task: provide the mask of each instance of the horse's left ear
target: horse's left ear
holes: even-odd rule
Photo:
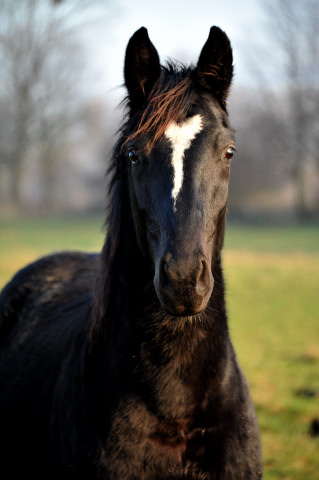
[[[227,36],[220,28],[215,26],[211,27],[209,36],[201,52],[198,62],[196,71],[198,80],[201,86],[210,91],[225,108],[226,104],[226,100],[233,75],[233,60],[231,44]]]
[[[157,51],[149,38],[147,29],[142,26],[131,38],[127,46],[125,58],[124,75],[126,88],[127,88],[131,104],[138,104],[148,96],[160,74],[161,70],[159,57]]]

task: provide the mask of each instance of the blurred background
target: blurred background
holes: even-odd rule
[[[103,228],[106,190],[105,175],[108,160],[123,113],[118,106],[125,94],[122,84],[125,48],[130,37],[140,26],[145,26],[164,63],[168,57],[187,63],[195,63],[213,25],[219,25],[231,39],[234,52],[235,76],[229,102],[231,121],[237,132],[237,154],[232,163],[228,220],[224,253],[224,263],[230,331],[240,362],[251,387],[261,433],[266,480],[318,480],[319,464],[319,124],[319,6],[318,0],[135,0],[0,0],[0,288],[23,266],[42,255],[62,249],[101,250],[105,235]]]
[[[182,1],[163,0],[151,4],[146,0],[0,0],[0,215],[95,211],[103,209],[105,190],[104,175],[108,153],[114,142],[114,135],[122,118],[122,111],[116,107],[126,93],[121,86],[125,48],[129,38],[141,25],[146,26],[163,62],[169,57],[188,63],[196,62],[211,25],[216,24],[226,31],[232,42],[234,53],[235,75],[229,106],[232,122],[237,132],[237,156],[233,164],[229,207],[233,217],[256,219],[269,218],[282,221],[319,219],[319,5],[317,0],[226,0],[222,2],[211,0]]]

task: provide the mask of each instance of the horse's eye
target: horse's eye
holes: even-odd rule
[[[132,164],[136,164],[139,160],[139,156],[138,152],[134,151],[136,150],[130,149],[132,150],[129,150],[128,154],[129,158],[132,163]]]
[[[225,153],[225,158],[230,161],[233,157],[235,153],[235,148],[231,147],[229,147]]]

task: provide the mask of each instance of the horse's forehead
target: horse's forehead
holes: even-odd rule
[[[180,124],[173,121],[165,131],[165,137],[170,141],[172,149],[172,154],[171,161],[173,168],[173,187],[171,195],[174,203],[174,210],[176,207],[176,201],[179,193],[182,187],[184,174],[184,158],[185,152],[190,146],[192,141],[201,131],[203,127],[203,120],[201,114],[197,114]]]
[[[180,124],[175,123],[177,122],[172,122],[166,130],[165,133],[165,137],[170,140],[173,150],[179,149],[185,151],[190,146],[191,142],[195,137],[202,129],[203,122],[201,114],[197,114]]]

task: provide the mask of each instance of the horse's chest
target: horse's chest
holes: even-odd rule
[[[168,421],[157,417],[148,410],[145,405],[131,400],[122,404],[117,411],[112,425],[106,448],[103,452],[102,463],[111,478],[132,479],[157,479],[184,478],[202,479],[207,477],[199,475],[198,462],[195,467],[187,454],[191,451],[200,457],[205,451],[205,430],[200,428],[189,430],[189,420]],[[195,473],[189,476],[191,470]]]

